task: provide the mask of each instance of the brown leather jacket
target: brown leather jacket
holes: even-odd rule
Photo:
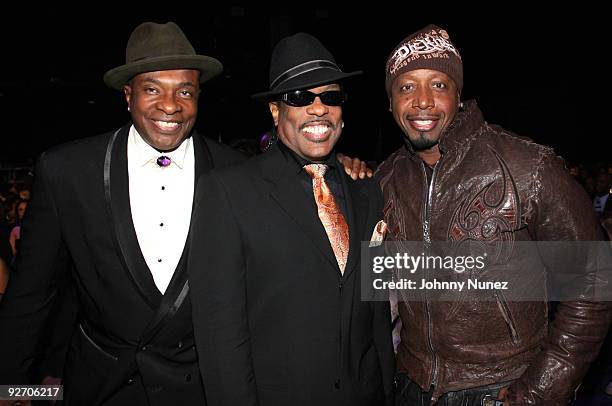
[[[387,239],[399,241],[442,241],[472,239],[490,242],[499,239],[522,241],[594,241],[602,239],[591,205],[585,193],[566,171],[563,161],[550,149],[486,123],[475,102],[466,103],[440,141],[442,156],[428,182],[424,164],[408,144],[390,156],[377,171],[385,199],[385,220],[388,225]],[[431,301],[400,302],[399,309],[403,324],[398,355],[398,370],[405,373],[426,391],[434,384],[434,399],[446,392],[513,380],[509,395],[514,404],[565,405],[573,394],[591,361],[595,358],[608,329],[610,314],[610,302],[564,301],[558,305],[554,321],[549,324],[547,303],[543,301],[510,302],[501,297],[497,301],[464,303]],[[545,279],[546,267],[532,270],[534,275]]]

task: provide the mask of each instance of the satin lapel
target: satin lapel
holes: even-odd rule
[[[115,248],[137,289],[142,296],[152,309],[157,309],[161,300],[162,296],[156,286],[140,249],[132,220],[129,196],[129,186],[127,160],[127,139],[129,132],[129,125],[115,132],[108,144],[106,153],[104,169],[105,196],[108,216],[112,231]]]
[[[176,313],[184,301],[189,291],[189,287],[187,279],[187,269],[186,265],[190,240],[190,235],[188,235],[182,254],[176,269],[162,299],[155,316],[145,330],[144,334],[141,337],[140,345],[145,345],[158,333]],[[212,161],[209,150],[204,140],[200,139],[198,135],[194,133],[193,138],[195,165],[194,188],[194,195],[198,180],[201,175],[212,168]],[[193,220],[194,213],[196,209],[192,204],[192,209],[191,220]]]
[[[263,173],[273,184],[270,194],[283,211],[294,221],[314,245],[319,253],[325,257],[339,273],[338,265],[327,236],[318,216],[301,184],[299,175],[296,171],[294,166],[290,165],[276,145],[265,153],[270,155],[264,164]]]
[[[139,346],[148,344],[155,336],[172,318],[177,312],[187,296],[189,289],[186,267],[188,253],[187,248],[189,245],[189,237],[176,270],[161,301],[160,305],[154,317],[148,325],[140,339]]]
[[[195,162],[194,191],[200,176],[207,171],[211,170],[213,166],[213,160],[209,149],[204,139],[201,138],[198,134],[194,132],[192,136],[194,150]],[[193,209],[192,211],[192,219],[193,217]]]
[[[361,243],[365,230],[364,230],[368,216],[369,204],[369,200],[358,185],[359,181],[355,181],[349,178],[342,169],[340,172],[344,190],[346,195],[346,199],[348,216],[347,221],[349,228],[349,253],[343,278],[348,278],[354,270],[355,267],[359,262],[361,254]]]

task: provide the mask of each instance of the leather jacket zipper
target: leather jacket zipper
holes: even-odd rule
[[[494,293],[501,313],[507,325],[513,344],[517,345],[519,342],[519,337],[514,320],[513,319],[512,314],[505,298],[501,291],[495,289]]]
[[[423,235],[426,247],[428,247],[431,242],[430,229],[430,214],[432,199],[432,194],[438,165],[442,158],[434,165],[433,172],[428,186],[427,183],[427,173],[425,168],[425,164],[421,161],[425,183],[425,191],[426,197],[423,224]],[[430,310],[430,304],[427,296],[427,292],[425,292],[425,301],[427,320],[427,333],[428,345],[433,357],[433,366],[430,378],[431,386],[435,386],[437,383],[438,359],[433,346],[432,337],[432,322]]]

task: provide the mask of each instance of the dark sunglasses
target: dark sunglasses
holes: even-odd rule
[[[340,106],[347,100],[347,96],[343,90],[333,90],[320,93],[315,93],[305,90],[298,90],[286,93],[281,96],[281,101],[290,106],[297,107],[302,107],[307,106],[313,103],[318,96],[322,103],[328,106]]]

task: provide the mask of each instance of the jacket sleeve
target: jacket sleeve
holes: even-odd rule
[[[20,248],[15,266],[10,275],[6,293],[0,304],[0,376],[1,384],[17,384],[29,382],[30,367],[37,357],[41,340],[45,333],[44,329],[55,300],[59,275],[70,270],[70,260],[67,250],[63,242],[59,217],[53,198],[48,175],[46,156],[43,154],[37,163],[31,203],[28,208],[21,231]]]
[[[509,399],[517,404],[567,404],[574,394],[590,364],[597,356],[608,329],[611,316],[611,302],[582,300],[577,296],[568,300],[559,302],[541,352],[521,377],[510,386]],[[534,184],[529,230],[533,237],[539,241],[600,241],[602,236],[590,202],[581,186],[566,171],[562,160],[551,154],[545,154],[537,169]],[[549,262],[543,257],[550,281],[558,277],[555,273],[564,272],[562,268],[580,267],[586,263],[567,256],[565,257],[572,265],[560,267],[559,257]],[[569,269],[574,274],[581,274],[586,279],[590,278],[589,271],[585,269]],[[596,275],[599,279],[603,275]]]
[[[246,304],[246,269],[239,229],[232,212],[232,203],[228,196],[224,187],[213,171],[200,180],[197,188],[188,268],[196,347],[208,405],[212,406],[257,405],[255,380],[252,363]]]

